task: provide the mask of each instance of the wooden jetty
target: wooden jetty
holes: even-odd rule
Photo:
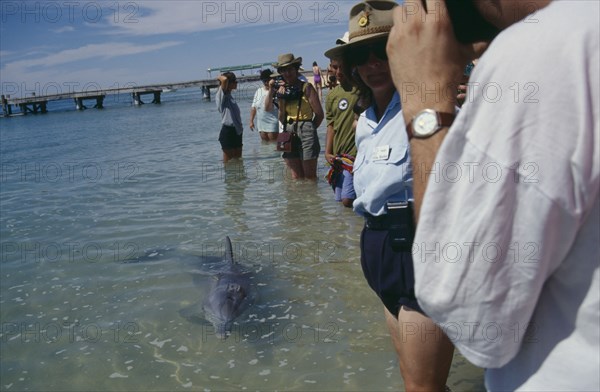
[[[76,110],[83,110],[87,108],[85,101],[95,101],[94,108],[103,109],[103,101],[107,95],[127,94],[131,94],[134,105],[140,105],[144,104],[142,96],[151,94],[153,98],[152,103],[157,104],[161,104],[161,94],[165,91],[197,87],[201,88],[204,100],[211,100],[211,94],[210,90],[218,87],[218,80],[214,79],[208,79],[184,82],[170,83],[141,86],[134,86],[96,90],[91,90],[83,92],[69,92],[40,96],[33,95],[28,97],[20,98],[14,98],[1,96],[1,104],[4,116],[9,116],[13,115],[13,107],[18,107],[23,115],[31,113],[35,114],[48,112],[47,106],[48,102],[53,101],[69,99],[74,100]],[[259,75],[239,76],[238,79],[239,83],[250,82],[259,80]]]
[[[152,95],[153,99],[150,103],[161,104],[161,94],[167,91],[197,87],[201,88],[203,99],[210,101],[211,97],[211,89],[218,88],[218,80],[212,78],[185,82],[168,83],[140,86],[133,86],[95,90],[90,90],[83,92],[69,92],[37,96],[33,93],[31,96],[22,98],[0,97],[3,116],[13,116],[13,107],[18,107],[21,115],[44,113],[48,113],[48,102],[53,101],[69,99],[73,100],[76,110],[87,110],[86,101],[93,101],[94,108],[102,109],[105,97],[109,95],[131,94],[134,106],[143,105],[142,95]],[[207,73],[216,72],[235,71],[251,69],[259,69],[264,66],[270,65],[270,63],[260,63],[247,65],[230,67],[209,68]],[[238,83],[255,82],[261,78],[258,74],[237,76]],[[312,84],[312,70],[302,72]]]

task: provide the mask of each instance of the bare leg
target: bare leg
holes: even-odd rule
[[[223,149],[223,162],[227,162],[234,158],[235,149]]]
[[[278,136],[278,133],[276,132],[269,132],[271,133],[267,133],[268,137],[268,141],[276,141]]]
[[[342,200],[342,204],[346,207],[351,208],[353,207],[353,203],[354,199],[343,198]]]
[[[265,132],[259,132],[260,137],[262,141],[269,141],[269,133]]]
[[[306,176],[305,175],[303,168],[302,161],[298,158],[295,158],[291,159],[284,159],[285,162],[287,166],[291,173],[291,178],[294,179],[302,179]]]
[[[239,148],[234,149],[234,158],[240,158],[242,157],[242,153],[243,147],[239,147]]]
[[[312,159],[310,160],[306,160],[302,161],[302,165],[305,178],[308,179],[317,179],[317,159]]]
[[[386,321],[399,359],[401,372],[407,392],[419,391],[444,392],[453,356],[454,346],[439,327],[429,318],[418,312],[403,306],[397,319],[385,308]]]
[[[223,152],[223,162],[227,162],[233,159],[241,158],[242,154],[242,147],[238,148],[230,149],[224,149]]]

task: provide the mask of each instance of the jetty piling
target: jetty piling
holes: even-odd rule
[[[94,108],[100,109],[104,109],[103,102],[106,94],[95,95],[83,94],[85,95],[74,96],[73,101],[74,99],[76,110],[84,110],[88,108],[84,103],[85,100],[95,100],[96,102]]]
[[[144,103],[141,98],[141,94],[138,92],[133,92],[132,95],[133,102],[134,106],[139,106],[144,104]]]
[[[12,108],[7,99],[5,96],[6,95],[1,95],[0,99],[3,113],[7,116],[11,116],[12,114]]]
[[[47,113],[47,101],[31,101],[27,103],[23,103],[19,104],[19,107],[24,116],[25,115],[29,113],[36,114],[40,113],[44,114]]]
[[[139,106],[144,104],[146,103],[142,101],[142,95],[147,95],[151,94],[153,95],[153,99],[151,103],[156,104],[160,104],[161,102],[161,97],[162,89],[147,89],[143,91],[136,91],[132,93],[133,102],[134,106]]]

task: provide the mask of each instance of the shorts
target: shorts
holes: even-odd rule
[[[353,200],[356,199],[356,195],[353,184],[353,174],[352,174],[346,170],[343,170],[342,175],[338,176],[334,191],[335,195],[335,201],[340,202],[344,199],[349,199]]]
[[[287,159],[295,159],[308,160],[317,159],[320,153],[320,145],[317,131],[312,122],[308,121],[304,122],[301,122],[298,128],[298,135],[300,139],[300,143],[296,143],[293,147],[291,152],[282,153],[282,158]],[[293,129],[293,125],[288,126]]]
[[[369,285],[378,296],[391,314],[397,317],[402,305],[406,306],[423,314],[423,312],[417,301],[414,288],[415,284],[414,279],[413,259],[410,251],[394,251],[391,246],[387,230],[370,230],[365,227],[361,235],[361,263],[364,275]]]
[[[219,137],[219,141],[223,150],[227,150],[240,148],[243,146],[242,139],[242,134],[238,135],[235,127],[233,126],[223,125],[221,129]]]

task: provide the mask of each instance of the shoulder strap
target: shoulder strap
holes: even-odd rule
[[[297,114],[296,120],[294,126],[294,132],[297,133],[297,131],[300,115],[301,110],[302,98],[304,94],[304,90],[305,84],[303,81],[300,90],[300,92],[298,97]]]

